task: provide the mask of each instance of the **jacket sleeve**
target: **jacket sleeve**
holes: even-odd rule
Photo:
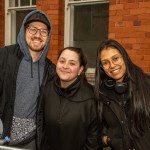
[[[4,103],[2,98],[3,92],[3,86],[5,74],[5,70],[7,62],[7,60],[8,50],[5,48],[0,48],[0,118],[1,118],[4,106]]]
[[[98,134],[99,136],[98,124],[97,111],[95,101],[94,99],[91,106],[90,115],[90,123],[88,129],[86,144],[85,145],[84,150],[102,150],[102,149],[99,144],[98,141]]]

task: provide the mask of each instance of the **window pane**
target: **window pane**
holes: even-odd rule
[[[36,0],[32,0],[32,5],[36,5]]]
[[[109,4],[107,3],[103,4],[87,5],[84,5],[74,6],[74,21],[71,23],[74,23],[73,32],[73,45],[76,46],[81,47],[84,49],[88,59],[88,67],[95,67],[96,53],[97,47],[100,41],[107,38],[108,36],[108,22]]]
[[[18,5],[18,0],[9,0],[9,7],[17,7]]]
[[[30,0],[20,0],[20,6],[30,6]]]

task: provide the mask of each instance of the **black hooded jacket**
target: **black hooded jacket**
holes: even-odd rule
[[[3,137],[8,136],[10,136],[12,121],[14,109],[15,93],[16,85],[16,81],[18,69],[23,56],[22,52],[20,50],[19,45],[15,44],[17,45],[8,46],[2,49],[0,49],[0,69],[1,67],[0,76],[0,117],[2,120],[4,128],[3,131]],[[42,83],[40,90],[39,95],[42,95],[43,90],[47,80],[51,80],[53,76],[55,73],[55,67],[50,60],[46,59],[46,62],[44,70],[44,75]],[[43,123],[42,122],[43,118],[43,114],[41,114],[40,104],[41,102],[40,97],[38,97],[37,116],[37,135],[39,135],[35,138],[38,140],[37,145],[41,145],[40,144],[42,131],[42,127]],[[38,147],[37,149],[39,149],[39,146]]]
[[[11,133],[12,122],[14,114],[15,102],[16,102],[17,80],[18,80],[22,82],[22,78],[18,78],[19,71],[21,64],[30,64],[26,68],[28,72],[32,74],[33,66],[34,65],[29,51],[28,48],[25,37],[25,24],[27,19],[32,15],[36,13],[40,13],[44,15],[48,18],[47,19],[49,22],[50,27],[51,25],[49,19],[42,11],[35,10],[31,12],[25,17],[25,18],[20,29],[20,31],[17,38],[17,44],[8,46],[4,46],[6,47],[0,49],[0,103],[0,117],[2,120],[4,128],[3,129],[3,138],[7,136],[10,137]],[[35,83],[33,86],[31,82],[29,86],[28,85],[24,80],[22,85],[26,84],[24,89],[20,89],[19,88],[20,92],[25,91],[27,86],[29,91],[31,84],[32,88],[37,89],[33,94],[34,89],[30,91],[32,92],[27,95],[23,95],[22,100],[20,97],[20,100],[25,102],[21,105],[23,106],[23,104],[29,104],[25,101],[29,96],[29,100],[33,100],[35,102],[36,102],[36,107],[34,112],[35,114],[35,121],[37,132],[36,132],[34,137],[30,136],[25,139],[25,143],[31,142],[31,138],[33,139],[36,135],[37,149],[41,149],[39,147],[41,139],[42,127],[42,114],[40,103],[41,105],[40,99],[39,99],[42,94],[45,85],[47,80],[51,80],[53,76],[55,73],[55,66],[47,57],[48,52],[50,43],[51,30],[50,29],[47,39],[47,41],[39,59],[37,61],[38,66],[36,70],[38,70],[37,72],[40,77],[41,78],[36,78]],[[26,77],[26,80],[31,81],[27,79],[26,74],[22,75]],[[32,99],[30,95],[34,96],[33,99]],[[18,107],[19,105],[19,101],[18,102]]]
[[[51,150],[98,150],[101,148],[99,148],[97,140],[98,134],[97,114],[92,86],[79,78],[72,84],[68,87],[64,89],[60,87],[59,79],[56,77],[53,81],[48,83],[45,90],[44,94],[45,110],[45,126],[47,141],[44,148],[42,149]]]

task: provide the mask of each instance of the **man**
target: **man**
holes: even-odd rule
[[[5,143],[8,143],[8,145],[20,147],[27,148],[34,150],[40,149],[41,139],[42,121],[41,108],[40,104],[41,104],[40,98],[45,85],[46,81],[51,80],[53,76],[55,71],[55,67],[50,60],[46,58],[49,48],[50,39],[51,31],[51,24],[46,14],[42,11],[34,10],[27,15],[24,20],[20,29],[17,39],[17,44],[4,47],[0,49],[0,116],[2,120],[3,124],[3,133],[2,137],[6,139],[8,137]],[[8,140],[10,137],[10,141]]]

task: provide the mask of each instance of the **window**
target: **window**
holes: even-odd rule
[[[16,43],[17,36],[20,29],[20,27],[24,18],[26,15],[27,14],[31,11],[36,8],[36,0],[8,0],[10,1],[5,1],[5,12],[6,10],[5,15],[5,45],[8,45]]]
[[[88,60],[88,69],[87,73],[92,74],[95,72],[96,58],[96,54],[97,48],[101,40],[109,38],[108,37],[108,28],[109,8],[109,4],[107,0],[66,0],[65,7],[65,42],[64,40],[65,46],[75,46],[83,48]]]

